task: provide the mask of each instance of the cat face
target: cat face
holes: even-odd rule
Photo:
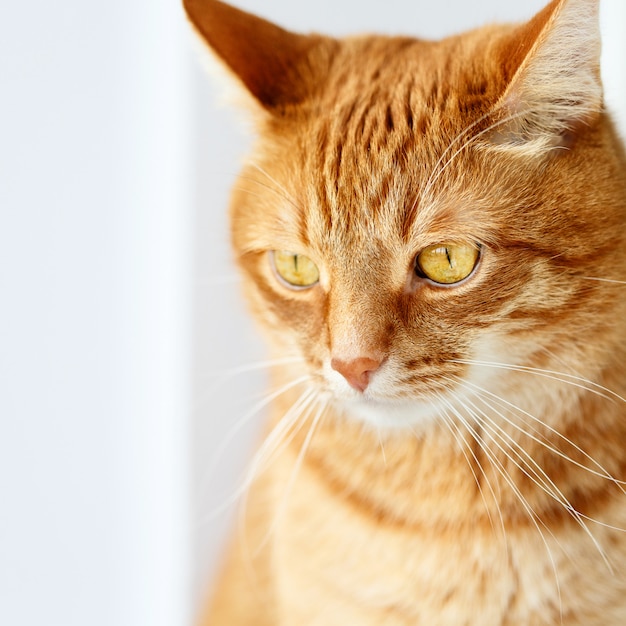
[[[349,86],[321,95],[318,111],[283,123],[279,141],[268,136],[240,182],[233,203],[234,238],[257,313],[282,351],[303,357],[315,385],[356,416],[379,425],[415,425],[434,416],[462,390],[459,382],[484,385],[485,369],[467,362],[526,363],[548,367],[552,351],[584,354],[584,346],[572,345],[571,337],[599,333],[598,286],[585,278],[615,275],[610,252],[622,243],[609,196],[598,202],[597,187],[588,185],[599,162],[611,171],[601,148],[601,131],[590,132],[573,148],[531,157],[508,152],[475,137],[495,122],[480,107],[465,107],[465,101],[415,86],[413,81],[381,68],[378,83],[369,84],[369,92]],[[364,58],[371,42],[352,42],[355,57]],[[493,386],[501,372],[492,369],[488,376]],[[304,281],[296,273],[299,265],[305,268]],[[471,80],[460,73],[458,82]]]
[[[608,120],[600,114],[601,92],[598,75],[598,48],[583,32],[575,43],[568,33],[597,10],[592,2],[557,0],[526,26],[484,29],[435,43],[402,38],[366,37],[343,40],[296,36],[252,18],[253,50],[234,54],[232,42],[199,19],[201,33],[255,98],[260,139],[234,190],[231,209],[233,240],[252,307],[278,353],[303,359],[293,376],[306,375],[316,390],[349,415],[378,426],[413,427],[455,407],[473,387],[510,397],[517,382],[501,375],[509,365],[557,370],[563,361],[587,373],[602,366],[599,354],[611,335],[608,311],[622,310],[616,294],[594,279],[623,275],[626,268],[623,235],[625,190],[619,171],[624,164]]]

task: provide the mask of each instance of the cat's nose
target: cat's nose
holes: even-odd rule
[[[344,360],[337,358],[332,358],[331,363],[331,367],[342,375],[353,388],[361,392],[365,391],[370,381],[370,375],[378,369],[382,363],[383,359],[377,359],[366,357],[359,357],[359,358],[348,360]]]

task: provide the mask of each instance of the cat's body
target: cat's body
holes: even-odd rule
[[[253,312],[268,335],[274,356],[272,433],[263,449],[245,512],[244,533],[238,534],[206,620],[207,625],[360,625],[625,625],[626,621],[626,425],[626,295],[620,281],[626,280],[626,158],[610,121],[603,111],[598,65],[597,0],[556,0],[526,26],[486,28],[436,43],[401,38],[363,37],[339,41],[291,34],[211,0],[187,0],[187,11],[202,36],[254,98],[260,140],[236,187],[232,204],[233,241]]]
[[[247,543],[238,534],[229,568],[216,591],[207,624],[247,624],[402,625],[544,625],[561,624],[592,626],[623,623],[625,584],[622,567],[626,560],[626,546],[610,532],[590,523],[594,538],[603,547],[614,569],[612,573],[583,529],[561,508],[547,501],[543,510],[536,500],[548,500],[526,488],[525,494],[537,514],[539,529],[514,499],[499,508],[490,502],[490,518],[467,461],[454,443],[441,436],[402,444],[385,441],[385,463],[377,436],[364,434],[358,429],[341,428],[318,442],[320,450],[310,450],[295,482],[290,484],[299,449],[283,454],[266,476],[262,495],[254,493]],[[621,528],[626,524],[626,511],[601,497],[596,505],[586,506],[574,501],[585,514]],[[372,481],[382,488],[394,484],[397,508],[411,503],[415,519],[405,520],[401,511],[386,510],[372,493]],[[329,451],[338,456],[349,448],[348,460],[368,465],[369,473],[361,468],[358,477],[335,474],[338,463],[324,463]],[[372,455],[356,455],[345,436],[372,447]],[[252,547],[265,541],[269,527],[277,537],[260,557]],[[508,490],[505,482],[489,474],[492,488]],[[507,463],[513,479],[523,483],[511,461]],[[492,497],[488,488],[484,487],[485,499]],[[418,464],[406,461],[420,455]]]

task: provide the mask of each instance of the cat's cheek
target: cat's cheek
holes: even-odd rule
[[[257,265],[247,268],[247,292],[250,297],[255,315],[265,329],[266,338],[272,346],[279,346],[288,350],[289,354],[300,357],[310,364],[311,369],[317,372],[321,366],[322,356],[319,352],[321,347],[327,344],[327,329],[324,323],[324,314],[326,299],[325,292],[318,285],[308,290],[290,290],[286,287],[277,283],[274,277],[261,266]]]
[[[292,308],[279,306],[270,307],[272,319],[272,327],[269,339],[273,341],[277,340],[294,346],[300,356],[310,363],[320,363],[318,355],[319,343],[324,341],[324,330],[316,315],[315,307],[296,307]]]

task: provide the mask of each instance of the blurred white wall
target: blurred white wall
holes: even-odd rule
[[[212,518],[210,514],[232,493],[263,416],[259,415],[235,435],[211,474],[211,460],[229,430],[263,394],[263,377],[258,371],[220,379],[225,370],[263,359],[263,350],[242,309],[230,260],[225,219],[228,193],[247,142],[233,112],[215,107],[219,94],[200,69],[177,0],[111,0],[104,5],[74,0],[59,2],[0,3],[0,624],[10,626],[175,626],[187,624],[214,568],[229,522],[229,513]],[[527,17],[544,4],[544,0],[504,3],[499,0],[386,1],[328,0],[300,4],[289,0],[241,0],[237,4],[296,30],[341,33],[381,31],[436,37],[488,21]],[[626,5],[622,0],[602,0],[607,34],[605,74],[611,103],[625,111]]]
[[[177,3],[170,0],[110,0],[105,3],[36,0],[0,3],[0,623],[4,626],[171,626],[190,622],[189,446],[191,278],[192,274],[189,121],[190,78],[185,22]]]
[[[626,2],[622,0],[601,0],[601,24],[603,39],[602,72],[605,90],[606,105],[613,115],[618,125],[622,137],[626,140]]]

